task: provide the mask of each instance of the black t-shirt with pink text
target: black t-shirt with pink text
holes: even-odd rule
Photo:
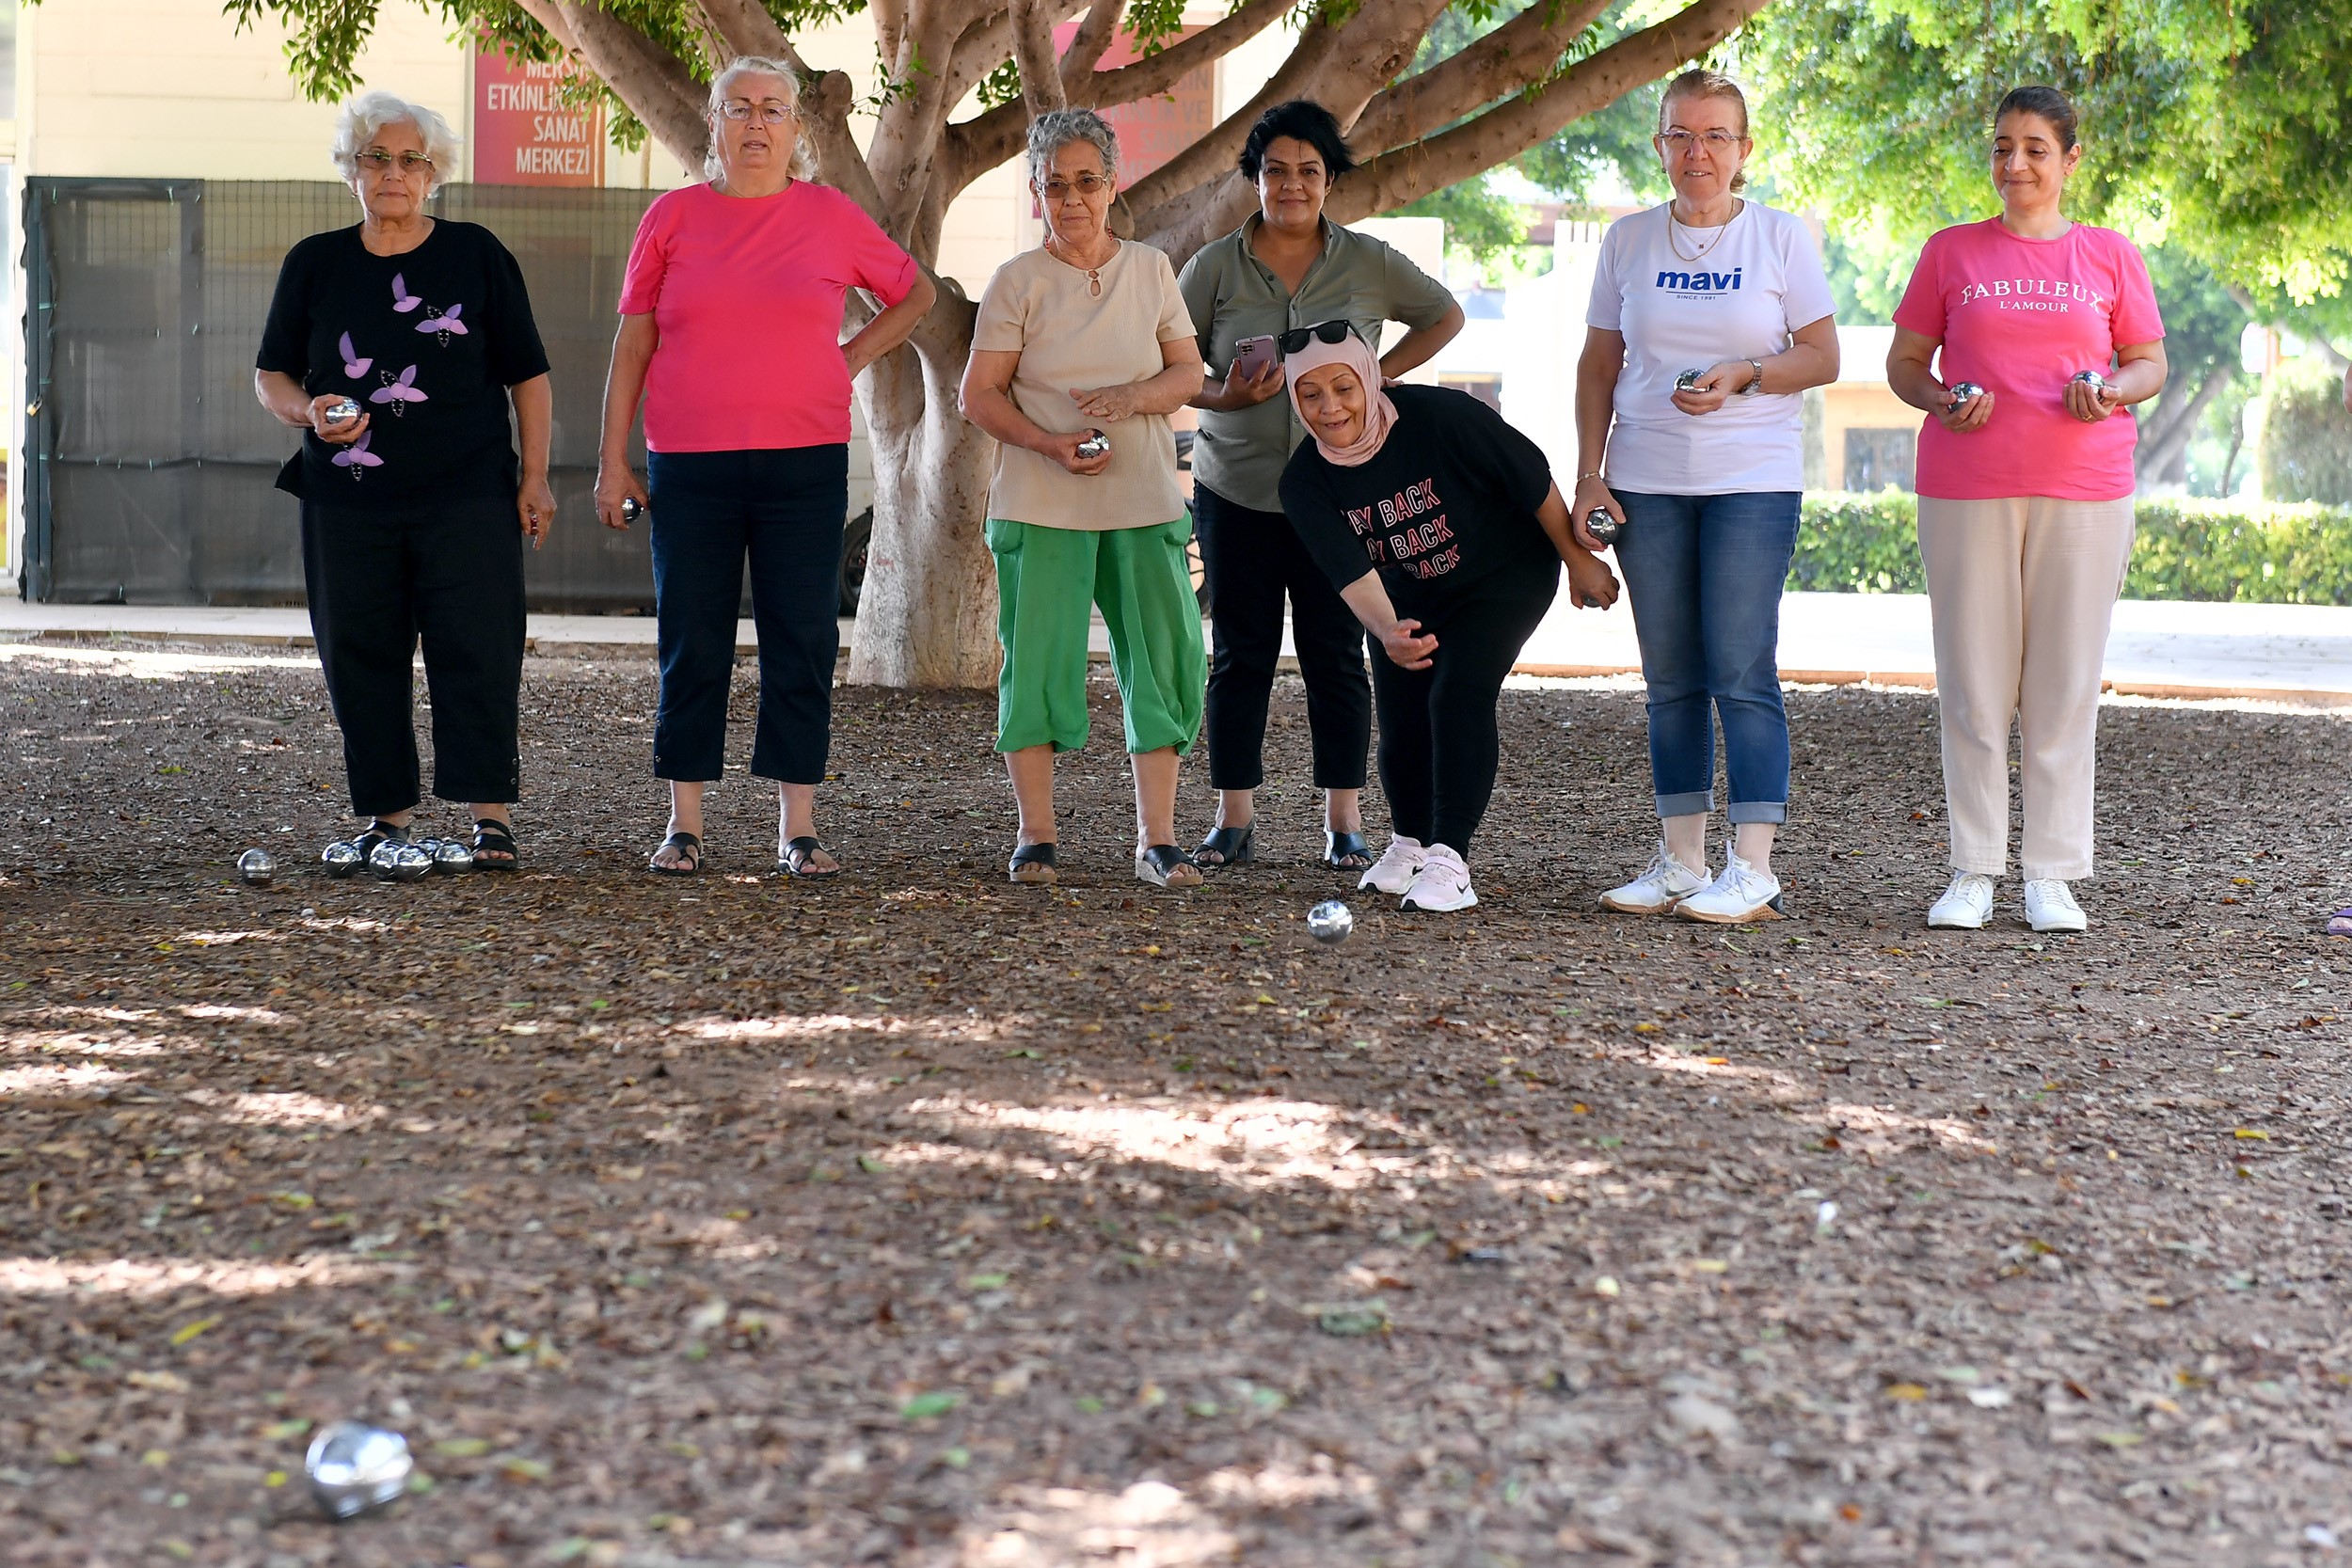
[[[1377,453],[1353,468],[1329,462],[1310,439],[1289,460],[1280,487],[1284,510],[1309,553],[1336,588],[1344,588],[1375,567],[1398,610],[1445,608],[1496,571],[1557,571],[1560,559],[1534,515],[1553,483],[1548,462],[1537,446],[1475,396],[1452,388],[1400,385],[1388,390],[1398,416]]]

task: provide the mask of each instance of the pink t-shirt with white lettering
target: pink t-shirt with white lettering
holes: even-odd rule
[[[2078,371],[2109,372],[2118,348],[2158,341],[2165,332],[2144,261],[2131,242],[2113,230],[2078,223],[2053,240],[2019,237],[1995,218],[1940,230],[1928,240],[1895,316],[1895,325],[1942,342],[1938,374],[1947,386],[1974,381],[1994,395],[1990,421],[1973,432],[1955,435],[1931,416],[1923,420],[1917,447],[1916,491],[1932,499],[1979,499],[2033,496],[2105,501],[2133,495],[2137,421],[2127,407],[2096,423],[2077,420],[2064,409],[2065,388]]]
[[[641,222],[630,252],[618,309],[623,315],[652,313],[660,340],[647,372],[644,411],[647,446],[658,452],[720,451],[844,444],[850,440],[850,383],[840,344],[845,292],[860,287],[890,306],[906,297],[919,273],[915,262],[847,196],[830,187],[796,180],[782,192],[765,198],[727,198],[701,182],[671,191],[652,203]]]

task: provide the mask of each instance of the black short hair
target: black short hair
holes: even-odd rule
[[[2000,102],[1993,120],[1996,130],[2000,120],[2013,113],[2028,114],[2042,119],[2057,132],[2062,151],[2072,150],[2077,140],[2077,111],[2068,95],[2057,87],[2043,85],[2031,85],[2011,88]]]
[[[1325,164],[1327,179],[1332,181],[1357,166],[1335,117],[1323,105],[1309,100],[1297,100],[1277,104],[1264,111],[1252,127],[1238,157],[1239,171],[1254,182],[1261,174],[1267,146],[1275,139],[1288,136],[1312,145]]]

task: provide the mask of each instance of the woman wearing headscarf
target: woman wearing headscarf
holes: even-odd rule
[[[1345,318],[1372,343],[1390,319],[1409,328],[1380,360],[1391,379],[1426,362],[1461,330],[1465,314],[1445,287],[1379,238],[1331,223],[1323,211],[1333,183],[1357,166],[1336,119],[1325,106],[1302,99],[1272,106],[1254,124],[1239,154],[1240,172],[1255,185],[1260,207],[1233,232],[1202,247],[1178,277],[1211,379],[1194,404],[1203,411],[1193,456],[1194,505],[1215,640],[1205,704],[1210,781],[1219,796],[1215,825],[1193,855],[1204,866],[1238,864],[1254,859],[1255,792],[1263,781],[1263,736],[1288,608],[1311,744],[1312,783],[1323,792],[1326,865],[1358,873],[1372,863],[1359,815],[1372,709],[1362,631],[1306,552],[1280,510],[1279,483],[1290,454],[1306,436],[1283,393],[1280,356],[1243,349],[1306,324]]]
[[[361,205],[361,222],[300,241],[283,261],[256,360],[255,390],[264,408],[306,436],[277,483],[300,499],[305,591],[323,673],[342,740],[352,808],[372,820],[357,841],[364,853],[387,839],[405,840],[421,784],[412,713],[412,664],[421,645],[432,706],[436,796],[470,803],[476,868],[510,872],[518,862],[509,805],[519,797],[518,701],[526,626],[522,541],[544,538],[556,508],[547,478],[551,421],[548,367],[516,260],[486,228],[431,216],[425,205],[455,166],[458,140],[438,112],[373,90],[347,103],[339,119],[332,157]]]
[[[1053,764],[1057,753],[1084,747],[1089,728],[1087,678],[1090,612],[1099,607],[1109,641],[1136,789],[1135,876],[1157,887],[1197,887],[1201,874],[1173,839],[1179,766],[1199,735],[1206,661],[1185,551],[1192,533],[1178,482],[1169,416],[1199,392],[1202,374],[1192,325],[1167,256],[1152,247],[1119,239],[1105,221],[1118,186],[1118,144],[1112,127],[1091,109],[1068,109],[1039,115],[1028,133],[1027,167],[1048,230],[1043,244],[997,268],[981,298],[960,399],[966,418],[1000,443],[985,531],[997,573],[1002,662],[996,749],[1005,755],[1020,818],[1008,875],[1016,882],[1051,884],[1057,879]]]
[[[1502,683],[1553,601],[1563,562],[1579,607],[1607,607],[1619,590],[1606,565],[1572,538],[1566,504],[1539,449],[1479,400],[1455,389],[1405,386],[1384,389],[1377,357],[1345,321],[1330,321],[1281,336],[1287,392],[1311,440],[1292,455],[1281,484],[1282,506],[1311,555],[1387,656],[1373,662],[1380,776],[1392,816],[1392,838],[1359,885],[1403,896],[1403,908],[1445,912],[1476,905],[1467,857],[1494,786],[1501,751],[1496,713]]]
[[[655,775],[670,784],[668,832],[648,862],[655,875],[691,877],[703,866],[704,791],[721,774],[746,559],[758,648],[759,693],[750,773],[776,782],[779,814],[776,869],[801,879],[836,876],[840,865],[816,834],[815,789],[828,775],[831,691],[839,647],[836,611],[848,491],[851,385],[864,369],[904,341],[934,301],[934,285],[847,195],[813,182],[792,67],[772,59],[745,55],[720,71],[709,89],[707,180],[666,193],[644,212],[628,260],[607,388],[596,505],[608,528],[628,527],[628,502],[649,507],[660,682],[653,741]],[[882,307],[853,337],[841,341],[845,293],[854,287]],[[628,467],[627,442],[643,398],[650,494]]]
[[[2024,916],[2037,933],[2080,933],[2089,920],[2069,885],[2092,872],[2095,743],[2104,647],[2133,546],[2136,420],[2128,406],[2158,396],[2167,378],[2164,327],[2143,257],[2122,233],[2068,220],[2060,204],[2080,153],[2074,105],[2054,87],[2013,88],[1997,107],[1988,153],[2001,214],[1931,235],[1897,310],[1886,371],[1891,390],[1925,414],[1917,448],[1918,537],[1931,612],[1952,879],[1926,916],[1930,927],[1978,929],[1989,919],[2009,847],[2011,720],[2020,733]]]

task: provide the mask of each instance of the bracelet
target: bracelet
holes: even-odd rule
[[[1577,474],[1575,483],[1580,483],[1585,480],[1602,477],[1604,470],[1592,470],[1592,471]]]

